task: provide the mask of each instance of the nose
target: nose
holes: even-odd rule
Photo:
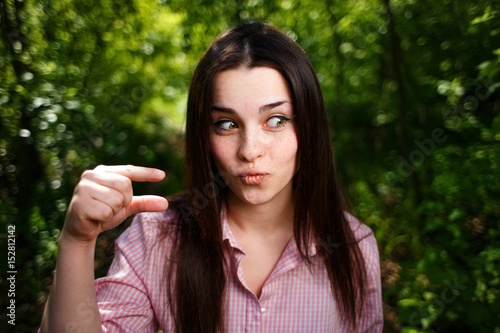
[[[258,133],[253,132],[246,130],[242,133],[240,140],[240,145],[238,153],[239,158],[244,161],[252,163],[253,162],[264,154],[265,148],[263,143]]]

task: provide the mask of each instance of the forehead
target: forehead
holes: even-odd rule
[[[250,68],[242,67],[240,68],[223,71],[216,75],[213,88],[212,103],[219,106],[229,107],[232,105],[224,105],[227,104],[250,103],[272,103],[278,100],[285,100],[291,103],[291,97],[287,82],[278,70],[267,67],[260,67]]]

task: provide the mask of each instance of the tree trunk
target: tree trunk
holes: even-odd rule
[[[399,36],[396,31],[394,19],[391,8],[390,0],[384,0],[384,3],[386,10],[387,23],[390,41],[391,68],[397,85],[398,111],[397,110],[398,117],[395,126],[395,130],[398,141],[398,148],[401,155],[407,158],[409,157],[410,153],[407,136],[408,130],[406,115],[406,111],[408,108],[401,66],[403,63],[403,59]],[[422,196],[419,178],[417,172],[412,172],[410,177],[411,177],[415,193],[415,198],[417,203],[421,202]]]
[[[31,124],[36,111],[30,108],[31,101],[29,92],[31,87],[21,78],[26,72],[35,72],[21,60],[22,54],[28,50],[28,40],[21,30],[22,21],[20,14],[24,5],[24,1],[17,1],[9,2],[0,0],[1,29],[1,35],[7,48],[7,52],[10,57],[12,66],[16,77],[16,85],[22,87],[23,93],[12,92],[11,96],[15,97],[10,101],[10,105],[18,109],[20,113],[18,128],[27,130],[32,134],[37,132]],[[15,228],[21,231],[29,230],[29,221],[30,209],[35,205],[37,183],[44,177],[44,166],[41,162],[40,155],[35,145],[36,140],[32,136],[22,137],[19,134],[10,138],[8,152],[14,156],[10,163],[16,166],[15,179],[6,179],[10,196],[15,198],[15,206],[18,211],[17,219],[22,223]],[[23,232],[18,232],[18,236],[22,236]]]

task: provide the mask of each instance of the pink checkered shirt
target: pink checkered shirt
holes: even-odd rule
[[[230,272],[227,278],[225,298],[225,323],[227,332],[345,332],[349,331],[342,326],[336,305],[330,289],[330,284],[326,270],[320,256],[316,254],[316,244],[309,244],[313,265],[310,271],[299,254],[295,240],[291,239],[271,274],[263,286],[260,299],[247,286],[240,263],[245,254],[229,226],[224,209],[221,214],[225,255],[230,259]],[[176,213],[169,210],[160,213],[145,213],[137,215],[132,224],[119,238],[116,243],[116,254],[107,276],[96,280],[95,284],[102,323],[102,332],[156,332],[160,326],[164,332],[173,332],[173,323],[168,306],[164,274],[166,262],[165,254],[170,252],[171,240],[160,241],[161,225],[177,219]],[[360,318],[357,332],[382,332],[383,321],[379,257],[376,241],[370,229],[349,215],[350,223],[358,239],[362,239],[359,244],[367,265],[368,279],[368,292],[364,312]]]

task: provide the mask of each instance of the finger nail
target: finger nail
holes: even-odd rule
[[[161,170],[157,170],[159,169],[155,170],[154,175],[155,176],[159,177],[157,178],[161,178],[165,177],[165,172]]]

